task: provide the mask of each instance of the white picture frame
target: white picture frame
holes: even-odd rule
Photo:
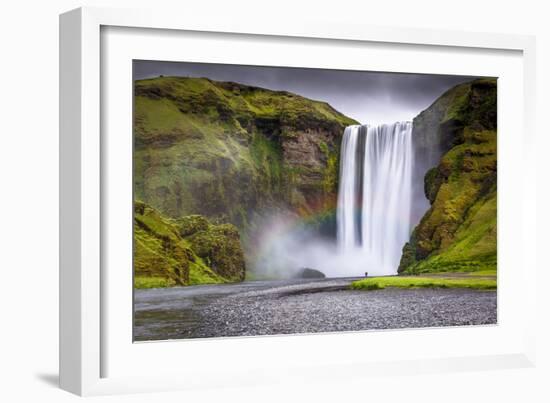
[[[536,276],[535,241],[527,239],[526,234],[536,234],[535,202],[526,192],[508,196],[506,186],[501,188],[501,176],[513,175],[507,168],[507,153],[520,152],[524,166],[513,180],[521,181],[523,189],[534,189],[536,177],[528,174],[534,161],[535,41],[529,36],[375,27],[364,25],[305,21],[301,24],[280,24],[275,21],[237,21],[229,19],[197,19],[192,16],[149,10],[122,10],[98,8],[80,8],[60,16],[60,384],[63,389],[81,395],[146,392],[233,385],[242,386],[261,383],[302,381],[389,374],[527,367],[535,363],[535,319],[528,314],[519,316],[519,312],[534,312],[536,284],[526,280]],[[499,93],[499,136],[510,128],[520,131],[515,149],[499,139],[499,325],[494,327],[400,331],[250,338],[133,344],[126,334],[127,330],[116,326],[131,300],[116,306],[109,296],[118,280],[109,276],[109,248],[105,231],[113,217],[107,213],[113,188],[109,153],[120,146],[111,142],[109,116],[111,106],[127,108],[132,95],[120,87],[116,96],[103,98],[115,81],[106,80],[105,59],[111,53],[103,48],[119,46],[121,57],[124,37],[134,35],[139,28],[145,36],[155,32],[145,52],[152,52],[155,41],[178,41],[178,33],[193,33],[195,38],[215,34],[217,41],[226,37],[252,38],[255,43],[269,42],[281,46],[290,41],[304,48],[318,42],[335,49],[347,46],[361,53],[361,46],[410,48],[415,51],[470,52],[472,59],[511,53],[509,76]],[[369,343],[397,343],[405,338],[411,342],[432,343],[449,337],[461,338],[463,344],[455,350],[440,348],[430,352],[420,349],[416,354],[404,355],[397,348],[393,354],[371,354],[367,357],[357,356],[343,360],[331,354],[319,360],[308,346],[320,342],[327,346],[343,343],[354,349],[367,339]],[[522,297],[517,308],[506,304],[508,277],[500,271],[502,257],[521,265]],[[246,357],[240,356],[241,363],[214,371],[200,365],[200,360],[240,359],[227,352],[227,345],[234,351],[250,350]],[[134,359],[150,369],[162,362],[165,370],[156,376],[150,371],[131,371]],[[521,108],[518,120],[505,120],[501,108]],[[469,337],[499,338],[490,349],[482,341],[476,348]],[[186,360],[169,362],[166,353],[186,351]],[[433,61],[432,71],[427,71],[428,60],[413,69],[436,73],[440,67]],[[511,227],[518,246],[512,252],[508,247]],[[107,362],[129,362],[112,371]],[[517,97],[512,104],[501,96],[513,92]],[[101,35],[117,26],[112,40]],[[282,348],[292,351],[292,358],[279,355]],[[193,61],[205,61],[199,52]],[[268,60],[260,51],[256,56]],[[207,61],[223,61],[221,57]]]

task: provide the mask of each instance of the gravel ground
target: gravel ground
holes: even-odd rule
[[[135,290],[135,337],[136,341],[208,337],[264,335],[325,332],[470,325],[495,324],[497,319],[497,300],[495,291],[481,291],[465,289],[390,289],[371,291],[354,291],[347,288],[353,279],[329,279],[312,281],[298,280],[248,283],[218,286],[200,286],[168,289],[144,290]]]

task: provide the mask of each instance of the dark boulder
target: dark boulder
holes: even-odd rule
[[[325,274],[320,271],[310,268],[301,268],[298,273],[297,277],[300,278],[306,279],[321,278],[326,278]]]

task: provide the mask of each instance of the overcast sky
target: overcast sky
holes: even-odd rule
[[[277,67],[266,67],[214,64],[147,61],[134,61],[134,79],[151,78],[161,75],[173,76],[205,77],[219,81],[232,81],[275,90],[286,90],[312,99],[325,101],[342,113],[362,123],[377,124],[411,120],[448,89],[457,84],[471,80],[477,77],[465,76],[433,75],[312,69]]]

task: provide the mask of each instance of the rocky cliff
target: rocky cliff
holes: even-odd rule
[[[421,216],[420,222],[413,232],[410,241],[405,245],[399,268],[399,273],[414,273],[439,271],[496,269],[496,246],[497,138],[497,85],[495,79],[481,79],[454,87],[444,94],[414,120],[413,140],[417,164],[414,170],[416,189],[424,189],[424,197],[416,195],[416,200],[425,200],[425,206],[421,202],[414,206],[413,218]],[[425,186],[418,186],[419,181]]]
[[[135,205],[135,248],[134,259],[136,286],[145,287],[240,281],[245,275],[244,250],[254,251],[256,223],[266,219],[259,214],[268,215],[283,211],[294,215],[315,215],[321,218],[310,224],[316,227],[327,227],[324,221],[334,224],[334,215],[317,213],[333,210],[336,202],[340,143],[345,126],[357,123],[339,113],[326,103],[312,100],[285,91],[275,91],[229,82],[218,82],[203,78],[160,77],[134,82],[134,200],[142,200]]]
[[[336,197],[340,140],[345,126],[355,122],[336,111],[326,103],[312,100],[287,92],[270,90],[229,82],[218,82],[202,78],[161,77],[135,81],[134,116],[134,186],[136,199],[142,200],[169,217],[175,218],[192,214],[201,214],[216,222],[234,223],[245,235],[254,218],[254,211],[268,211],[281,208],[303,213],[333,205]]]

